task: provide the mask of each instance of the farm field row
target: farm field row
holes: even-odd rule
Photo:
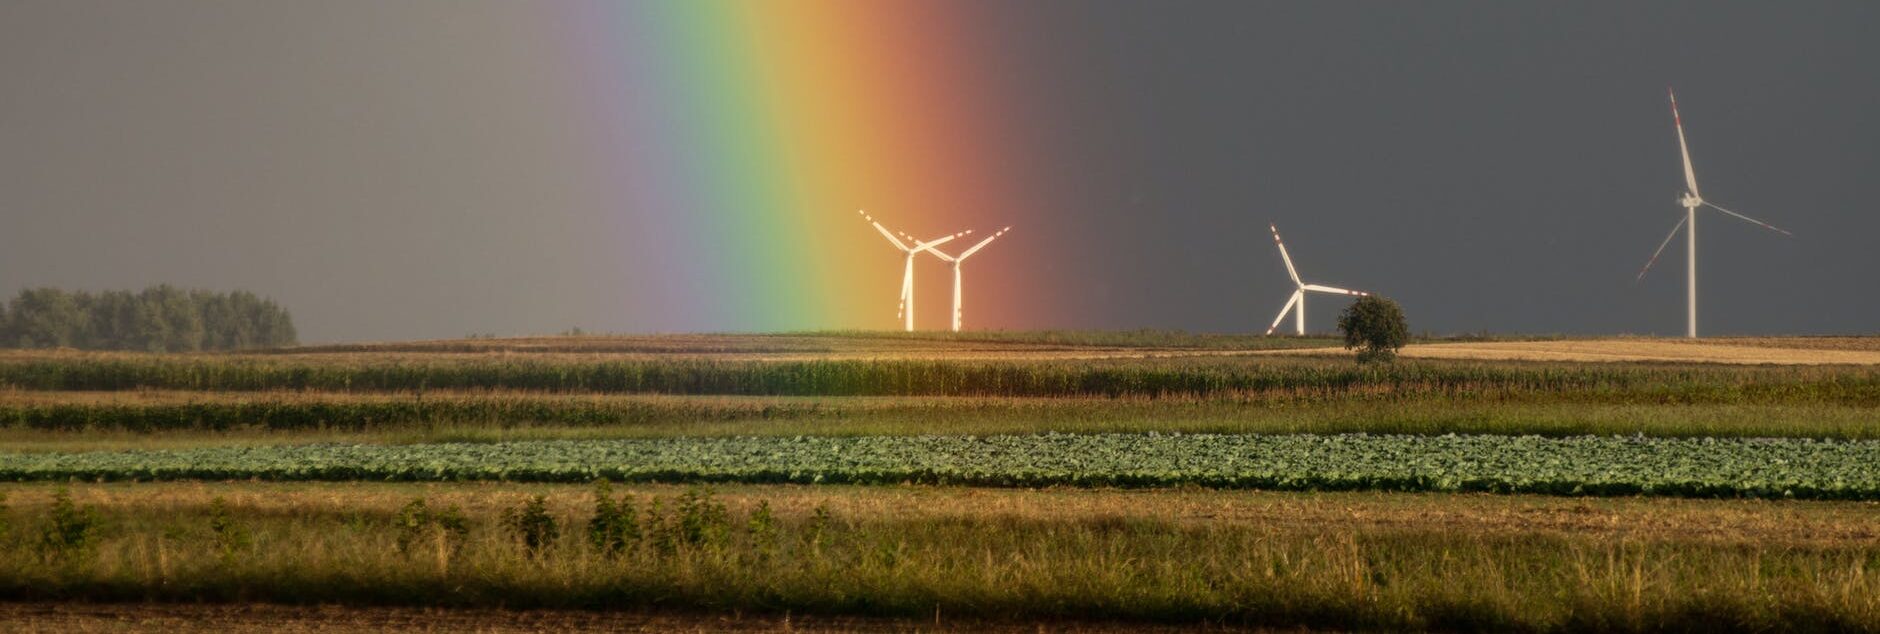
[[[0,355],[0,388],[31,391],[133,391],[137,390],[399,392],[471,390],[781,396],[1196,397],[1278,394],[1325,397],[1386,394],[1430,394],[1464,396],[1550,394],[1581,401],[1880,404],[1880,366],[1761,366],[1545,363],[1427,360],[1363,366],[1344,358],[1281,356],[1253,357],[1186,357],[1023,362],[867,360],[816,360],[792,362],[721,361],[684,358],[630,359],[576,359],[471,357],[411,362],[383,358],[336,362],[291,357],[217,356],[184,357],[128,356],[19,357]]]
[[[626,485],[608,495],[611,522],[595,524],[603,509],[592,486],[500,483],[233,483],[0,485],[13,531],[39,536],[58,523],[57,494],[69,490],[63,528],[84,524],[80,541],[32,539],[0,541],[0,600],[20,601],[216,602],[230,600],[372,606],[707,610],[718,613],[835,615],[915,619],[1018,620],[1069,618],[1124,623],[1201,624],[1291,628],[1537,631],[1748,631],[1779,622],[1789,631],[1880,631],[1880,550],[1872,503],[1410,494],[1081,489],[1009,490],[938,487],[816,487],[724,485],[713,491],[661,485]],[[532,533],[502,518],[542,494]]]
[[[994,435],[999,434],[1141,432],[1311,434],[1370,433],[1376,434],[1631,435],[1666,437],[1880,439],[1880,418],[1873,407],[1851,404],[1777,404],[1562,402],[1554,395],[1526,394],[1492,397],[1429,394],[1371,395],[1326,398],[1278,393],[1235,398],[778,397],[542,394],[538,393],[432,393],[422,394],[126,392],[0,392],[0,445],[13,452],[180,448],[332,442],[392,444],[724,436]]]
[[[619,481],[893,484],[907,482],[985,486],[1177,486],[1301,490],[1474,491],[1571,495],[1639,495],[1880,500],[1880,441],[1828,441],[1797,439],[1661,439],[1637,437],[1429,436],[1348,435],[1044,434],[1000,436],[751,437],[389,445],[305,445],[66,453],[0,453],[0,480],[230,480],[344,481],[362,480],[587,482],[600,478]]]
[[[1869,338],[1796,339],[1687,340],[1625,339],[1466,342],[1417,344],[1405,346],[1403,356],[1422,358],[1571,362],[1675,362],[1682,363],[1808,365],[1880,365],[1880,351]]]

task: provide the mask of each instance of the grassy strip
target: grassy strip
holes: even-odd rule
[[[534,441],[482,444],[231,447],[162,451],[0,454],[0,480],[107,480],[250,479],[304,481],[389,480],[620,481],[890,484],[908,482],[986,486],[1180,486],[1300,490],[1468,491],[1568,495],[1639,495],[1880,500],[1880,441],[1663,439],[1600,437],[1463,436],[1047,434],[1018,436],[690,438],[600,441]]]
[[[896,342],[933,342],[953,344],[984,343],[1045,346],[1223,350],[1258,350],[1333,347],[1342,345],[1341,338],[1321,336],[1268,336],[1252,333],[1194,333],[1180,330],[1139,329],[1133,330],[985,331],[948,332],[944,331],[815,331],[783,335],[877,342],[891,345]]]
[[[1350,629],[1549,632],[1758,631],[1880,632],[1880,555],[1860,519],[1869,509],[1780,505],[1574,502],[1522,499],[1486,505],[1470,496],[1302,496],[1189,493],[1148,497],[1116,492],[985,492],[950,490],[735,487],[721,497],[644,486],[626,490],[635,535],[612,555],[589,536],[596,500],[582,489],[508,486],[304,488],[238,484],[211,488],[79,487],[74,517],[89,518],[80,543],[60,550],[21,540],[0,541],[0,597],[12,600],[219,602],[226,601],[617,610],[643,608],[901,617],[1058,618]],[[533,550],[500,517],[537,491],[548,493],[543,516],[561,529]],[[52,526],[52,503],[43,487],[12,487],[17,530],[38,534]],[[1588,526],[1669,527],[1662,531],[1553,531],[1537,521],[1510,527],[1498,517],[1589,517]],[[428,493],[428,509],[458,508],[462,533],[411,520],[400,506]],[[1393,517],[1452,517],[1444,528],[1407,528]],[[1771,532],[1719,536],[1705,529],[1765,525]],[[1253,518],[1216,520],[1194,514],[1199,508]],[[1798,539],[1798,532],[1840,536],[1823,541]],[[1015,514],[1007,509],[1040,508],[1051,513]]]
[[[0,392],[0,444],[12,451],[67,451],[255,444],[481,442],[516,440],[641,438],[700,436],[994,434],[1134,432],[1313,434],[1364,433],[1439,435],[1448,433],[1567,436],[1596,435],[1642,435],[1656,437],[1779,437],[1857,440],[1880,438],[1880,424],[1870,407],[1841,405],[1631,404],[1572,402],[1573,395],[1528,394],[1499,397],[1449,397],[1435,394],[1353,395],[1336,400],[1274,393],[1233,399],[894,397],[762,397],[481,393],[404,394],[136,392],[132,393]]]
[[[1564,394],[1603,402],[1880,405],[1880,367],[1724,367],[1633,364],[1564,364],[1419,361],[1361,367],[1343,359],[1233,357],[1010,362],[950,361],[719,361],[692,359],[593,360],[469,358],[453,361],[357,360],[343,363],[300,360],[290,357],[204,357],[104,356],[55,359],[30,357],[0,360],[0,386],[29,390],[352,391],[499,390],[714,395],[1074,397],[1199,397],[1280,392],[1329,398],[1356,393],[1417,393],[1447,395]]]
[[[306,346],[268,350],[267,354],[424,352],[457,353],[515,352],[709,354],[827,352],[869,350],[891,353],[907,350],[965,349],[982,350],[992,346],[1028,349],[1121,348],[1205,350],[1263,350],[1339,346],[1341,341],[1334,337],[1270,337],[1254,334],[1192,333],[1176,330],[1143,329],[1124,331],[970,331],[966,332],[838,331],[816,331],[769,333],[712,333],[669,335],[599,335],[516,337]]]

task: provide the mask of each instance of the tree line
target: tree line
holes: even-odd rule
[[[243,290],[226,293],[181,289],[165,284],[140,291],[72,292],[55,288],[27,288],[0,309],[0,347],[35,348],[65,347],[92,350],[130,350],[156,352],[176,352],[279,347],[297,345],[297,335],[289,313],[273,301]]]

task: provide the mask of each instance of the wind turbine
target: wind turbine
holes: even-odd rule
[[[1682,157],[1687,190],[1677,202],[1686,209],[1686,214],[1673,228],[1640,272],[1635,282],[1641,280],[1679,230],[1687,227],[1687,338],[1697,338],[1697,278],[1695,225],[1697,208],[1706,206],[1767,229],[1787,235],[1793,235],[1787,231],[1706,201],[1700,196],[1675,99],[1675,93],[1668,90]]]
[[[961,329],[962,317],[961,266],[964,260],[974,254],[1005,233],[1010,231],[1012,227],[1006,226],[991,236],[970,247],[957,256],[951,256],[937,249],[928,249],[934,256],[952,264],[954,285],[953,294],[952,331],[957,332]]]
[[[905,253],[905,261],[903,282],[897,316],[904,319],[904,329],[910,332],[914,330],[913,267],[916,255],[924,251],[929,251],[934,247],[971,233],[971,231],[952,234],[928,241],[918,241],[903,233],[899,235],[908,241],[904,242],[861,209],[859,214],[872,225],[897,248]]]
[[[1307,291],[1331,294],[1353,296],[1365,296],[1369,293],[1313,284],[1306,284],[1300,278],[1274,225],[1269,225],[1286,266],[1289,275],[1297,287],[1287,302],[1266,332],[1268,336],[1272,335],[1289,312],[1294,312],[1296,334],[1305,335],[1305,300]]]

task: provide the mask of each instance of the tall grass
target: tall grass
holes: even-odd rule
[[[231,547],[212,528],[217,511],[198,498],[145,505],[111,504],[97,510],[103,528],[90,556],[51,563],[19,542],[0,543],[0,598],[15,600],[212,602],[255,601],[364,605],[487,606],[615,610],[645,608],[911,617],[1062,618],[1300,628],[1548,632],[1755,631],[1880,632],[1880,555],[1870,543],[1809,544],[1664,535],[1643,538],[1452,528],[1403,528],[1346,521],[1311,526],[1172,520],[1122,508],[1050,519],[962,509],[910,520],[885,512],[826,511],[779,498],[767,529],[752,528],[762,494],[731,499],[636,491],[642,536],[615,550],[580,530],[560,530],[533,549],[488,506],[468,509],[462,538],[435,531],[400,548],[399,514],[389,509],[348,508],[324,492],[302,507],[236,502],[222,510],[251,540]],[[591,498],[562,496],[541,507],[541,518],[563,528],[584,526],[596,506]],[[503,492],[498,508],[517,508],[527,491]],[[36,498],[27,513],[43,513]]]
[[[329,391],[518,390],[573,392],[743,395],[1097,397],[1209,396],[1284,391],[1330,398],[1366,392],[1413,392],[1474,396],[1523,393],[1562,393],[1609,401],[1676,403],[1826,403],[1880,405],[1880,367],[1721,367],[1635,364],[1592,365],[1423,361],[1361,366],[1339,359],[1173,359],[1006,362],[863,360],[778,362],[677,359],[609,360],[513,360],[310,362],[273,358],[213,357],[85,357],[66,360],[29,359],[0,363],[0,386],[31,390],[120,390],[153,389],[215,391],[312,390]]]
[[[194,392],[134,393],[0,393],[0,445],[11,451],[74,450],[278,442],[375,442],[394,443],[695,436],[993,434],[1059,432],[1318,433],[1613,435],[1668,437],[1764,437],[1880,439],[1880,422],[1871,406],[1838,404],[1610,403],[1583,396],[1539,393],[1473,397],[1418,393],[1355,394],[1334,400],[1280,392],[1234,396],[1149,398],[871,397],[766,397],[491,393],[363,394],[280,392],[217,394]]]

